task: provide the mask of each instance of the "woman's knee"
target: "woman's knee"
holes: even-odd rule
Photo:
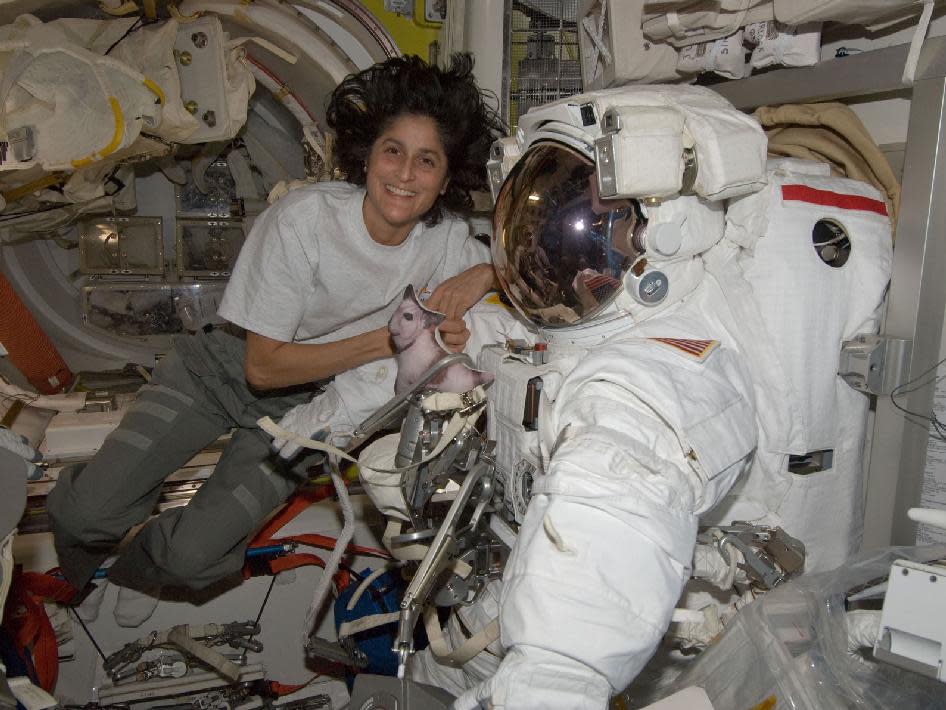
[[[84,541],[89,540],[100,526],[105,512],[101,508],[101,500],[93,500],[91,496],[85,496],[74,486],[74,480],[85,468],[86,464],[79,464],[61,469],[57,483],[49,493],[46,500],[47,510],[54,533],[58,536],[65,534],[77,540]]]
[[[239,571],[242,567],[243,555],[236,550],[232,550],[222,557],[216,554],[203,544],[203,540],[193,540],[182,544],[178,541],[168,547],[163,557],[161,565],[166,584],[200,590],[228,575]]]

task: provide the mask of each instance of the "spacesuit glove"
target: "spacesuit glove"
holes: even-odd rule
[[[329,430],[324,427],[320,428],[313,422],[313,418],[305,408],[309,407],[311,403],[300,405],[288,411],[278,423],[280,427],[302,437],[324,442],[329,434]],[[272,448],[283,460],[289,460],[295,457],[303,447],[289,440],[277,437],[273,439]]]
[[[8,450],[20,457],[22,459],[27,480],[36,480],[42,477],[43,473],[35,464],[42,460],[42,455],[35,449],[27,443],[25,439],[6,428],[0,427],[0,447]]]
[[[580,662],[543,649],[527,646],[515,646],[508,651],[499,668],[493,676],[457,698],[451,706],[452,710],[472,710],[480,708],[494,710],[602,710],[607,709],[612,690],[606,678]]]
[[[279,426],[305,438],[313,439],[337,446],[344,446],[350,436],[345,423],[338,421],[339,399],[336,393],[330,388],[307,403],[292,408],[278,421]],[[290,441],[274,437],[272,448],[281,458],[288,460],[296,456],[302,447]]]

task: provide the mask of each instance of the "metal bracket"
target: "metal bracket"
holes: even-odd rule
[[[750,523],[734,521],[731,525],[718,528],[724,534],[717,541],[718,550],[725,561],[730,561],[727,545],[731,545],[743,555],[744,563],[740,565],[755,584],[769,590],[803,570],[805,558],[805,549],[802,542],[788,535],[781,527],[756,526]]]
[[[403,419],[412,397],[422,392],[427,385],[439,374],[447,368],[456,363],[461,363],[471,368],[475,368],[473,361],[464,353],[452,353],[443,357],[423,374],[412,389],[394,397],[358,426],[353,435],[353,443],[348,446],[349,450],[364,442],[375,433],[387,427],[392,427]]]
[[[912,340],[872,334],[859,334],[852,340],[842,342],[838,374],[854,389],[869,395],[888,395],[907,381],[912,347]]]

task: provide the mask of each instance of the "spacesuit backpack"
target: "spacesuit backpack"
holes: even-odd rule
[[[756,372],[760,425],[760,446],[749,478],[729,495],[732,506],[720,505],[719,518],[759,520],[780,526],[805,542],[808,572],[836,567],[857,550],[862,535],[863,468],[868,396],[848,385],[838,373],[842,345],[858,336],[878,332],[884,293],[890,277],[892,253],[890,220],[881,194],[867,183],[829,175],[828,165],[800,160],[780,160],[771,162],[766,189],[732,203],[727,214],[727,240],[742,248],[736,260],[749,292],[739,306],[747,319],[761,319],[760,328],[768,337],[741,345]]]

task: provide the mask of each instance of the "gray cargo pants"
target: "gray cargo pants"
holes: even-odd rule
[[[47,506],[60,565],[67,580],[81,590],[129,529],[147,519],[158,501],[164,479],[219,436],[236,427],[214,471],[186,506],[169,509],[149,521],[124,549],[109,571],[109,579],[121,585],[140,589],[168,585],[200,589],[242,568],[248,538],[305,478],[307,467],[316,462],[319,454],[299,456],[290,466],[270,452],[271,438],[256,426],[256,420],[266,414],[277,420],[291,407],[310,400],[315,389],[262,396],[247,389],[244,377],[245,342],[218,329],[209,333],[177,338],[174,350],[159,363],[151,380],[89,463],[63,470],[56,486],[48,495]]]

